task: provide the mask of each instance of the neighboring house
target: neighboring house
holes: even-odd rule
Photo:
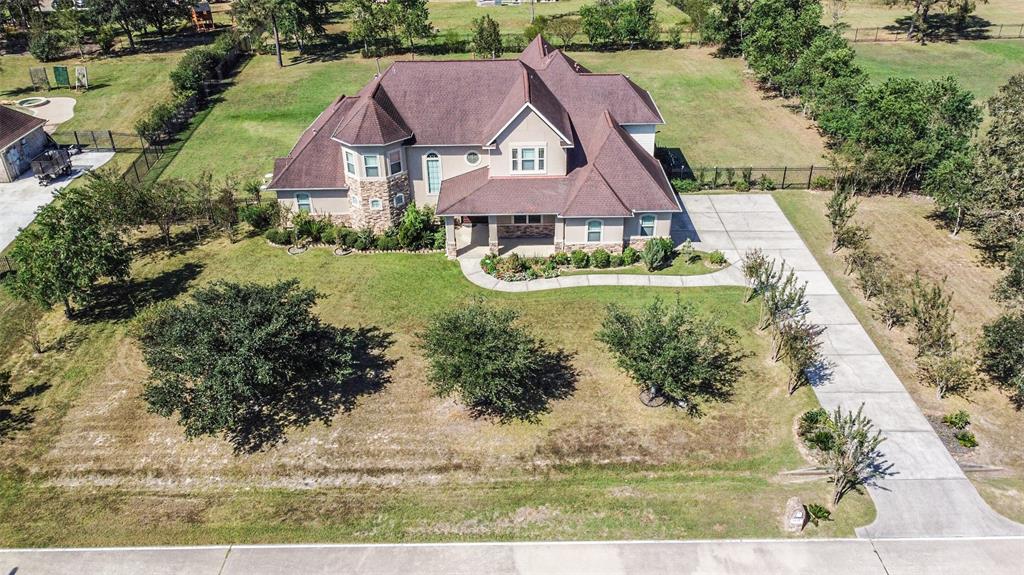
[[[44,131],[45,120],[13,109],[5,106],[0,105],[0,183],[12,182],[30,168],[31,160],[45,149],[49,141],[49,137]]]
[[[640,246],[653,236],[669,236],[672,213],[682,211],[660,163],[653,157],[656,127],[665,122],[649,94],[621,74],[593,74],[538,36],[516,60],[432,61],[398,61],[354,96],[336,99],[302,135],[288,157],[276,160],[270,188],[289,209],[328,215],[355,228],[370,227],[380,231],[398,222],[408,202],[433,206],[446,223],[448,255],[456,255],[456,222],[487,223],[487,238],[478,240],[497,252],[503,240],[525,238],[551,242],[555,250],[604,248],[618,253],[627,245]]]

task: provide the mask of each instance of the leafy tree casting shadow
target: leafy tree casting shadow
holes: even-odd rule
[[[469,406],[471,416],[475,418],[493,418],[502,423],[509,423],[513,421],[536,422],[540,416],[550,411],[550,405],[552,401],[569,398],[575,391],[580,372],[572,364],[575,355],[560,348],[549,349],[538,346],[532,363],[530,375],[525,379],[525,383],[516,395],[514,401],[509,401],[500,406],[485,399],[478,400]]]
[[[940,42],[956,42],[960,40],[977,40],[990,38],[989,29],[992,25],[990,21],[974,15],[969,15],[961,21],[954,14],[934,13],[928,16],[925,37],[927,41]],[[884,27],[889,33],[906,35],[914,20],[914,15],[906,15],[897,19],[895,23]],[[916,25],[914,34],[919,34]]]
[[[248,405],[234,428],[225,434],[237,454],[259,452],[284,442],[288,429],[305,427],[315,422],[329,423],[339,411],[347,412],[354,409],[360,397],[377,393],[385,388],[391,381],[391,372],[396,362],[385,353],[394,342],[393,335],[376,327],[362,327],[357,329],[337,328],[340,338],[350,341],[355,365],[350,375],[342,381],[329,378],[321,378],[290,387],[288,392],[279,397]]]

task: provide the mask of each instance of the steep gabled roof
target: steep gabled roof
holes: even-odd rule
[[[335,139],[348,145],[384,145],[404,140],[413,136],[412,132],[405,124],[401,116],[395,108],[385,89],[380,86],[379,76],[360,92],[348,114],[340,122],[333,135]]]
[[[628,217],[632,215],[632,211],[626,206],[601,172],[594,166],[589,166],[576,180],[567,202],[561,210],[560,215],[567,217],[603,216],[607,217],[614,216]]]
[[[536,72],[521,62],[521,82],[514,84],[496,110],[492,120],[485,128],[482,134],[486,146],[492,144],[509,125],[527,109],[531,110],[555,131],[568,148],[573,145],[571,118],[565,109]]]
[[[532,68],[539,68],[546,67],[548,58],[555,50],[539,33],[528,45],[520,55],[519,60]]]
[[[45,120],[19,111],[5,106],[0,105],[0,149],[5,148],[39,127],[45,125]]]

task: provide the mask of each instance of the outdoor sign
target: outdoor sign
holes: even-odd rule
[[[75,70],[76,74],[76,89],[80,89],[87,90],[89,86],[88,85],[88,81],[87,70],[85,66],[76,66]]]
[[[69,74],[67,66],[53,66],[54,82],[57,87],[70,88]]]
[[[49,90],[50,86],[48,77],[45,67],[34,67],[30,69],[30,76],[33,87],[37,90],[43,90],[41,89]]]

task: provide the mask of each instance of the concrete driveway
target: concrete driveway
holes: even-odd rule
[[[37,210],[51,201],[55,192],[65,187],[74,179],[81,176],[88,170],[95,169],[107,163],[115,154],[111,152],[85,152],[72,157],[73,170],[71,175],[56,181],[47,186],[41,186],[30,171],[14,182],[8,183],[0,183],[0,251],[6,248],[14,239],[22,228],[28,225],[34,218]]]
[[[823,350],[832,372],[815,383],[814,390],[822,406],[831,411],[840,405],[845,412],[863,406],[866,413],[887,438],[881,447],[889,473],[868,488],[878,511],[875,522],[857,530],[859,536],[874,538],[930,537],[971,537],[1024,535],[1024,527],[995,513],[980,496],[954,460],[902,384],[770,194],[737,194],[682,197],[686,212],[674,222],[673,236],[681,240],[689,238],[702,250],[720,249],[729,257],[760,247],[767,255],[786,262],[807,285],[810,320],[825,327]]]

